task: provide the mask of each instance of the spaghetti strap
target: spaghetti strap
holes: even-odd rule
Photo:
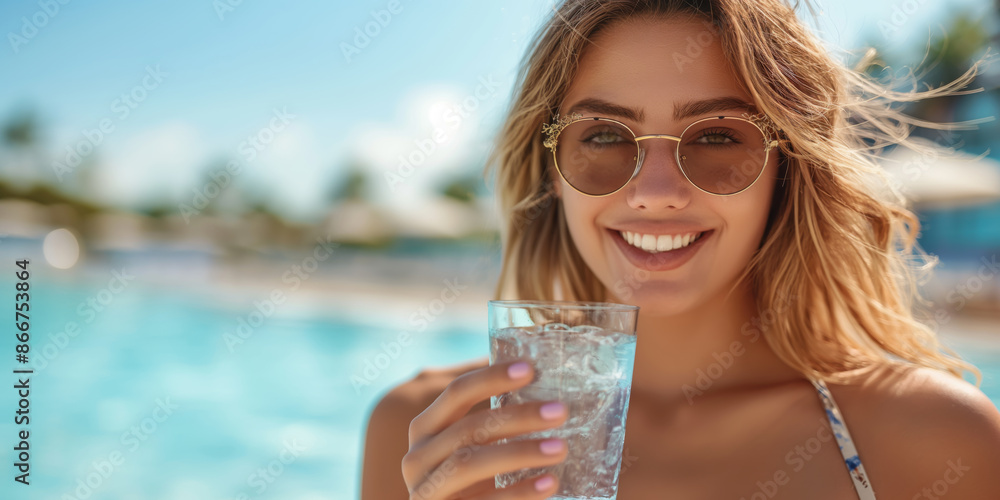
[[[846,466],[850,474],[860,500],[876,500],[875,495],[842,415],[827,386],[822,380],[810,379],[819,394],[834,435],[837,441]]]

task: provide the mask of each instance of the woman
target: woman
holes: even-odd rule
[[[825,499],[1000,498],[1000,412],[960,375],[975,368],[948,353],[911,311],[916,276],[908,264],[919,223],[909,211],[874,197],[865,186],[874,169],[864,153],[894,143],[906,145],[910,121],[885,103],[956,91],[972,77],[924,94],[893,94],[833,61],[787,6],[777,0],[569,1],[559,7],[532,45],[492,162],[505,223],[503,265],[498,298],[610,301],[639,305],[638,343],[619,493],[620,499]],[[547,475],[494,491],[493,475],[501,471],[556,464],[566,457],[565,442],[532,440],[496,445],[495,440],[559,426],[568,416],[559,402],[529,403],[502,417],[488,408],[489,397],[524,386],[532,379],[531,360],[488,367],[484,361],[445,370],[428,370],[390,392],[374,410],[368,430],[362,490],[364,499],[546,498],[558,489],[558,481]]]

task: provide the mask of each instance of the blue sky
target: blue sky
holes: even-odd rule
[[[237,160],[243,166],[236,182],[261,192],[271,205],[295,217],[309,218],[323,210],[325,197],[352,161],[367,166],[376,199],[388,206],[405,207],[421,199],[456,172],[477,172],[510,93],[516,66],[532,33],[551,4],[550,0],[490,2],[326,2],[245,0],[229,9],[216,8],[238,0],[126,1],[69,2],[50,17],[37,2],[0,2],[0,25],[7,40],[0,48],[0,120],[28,106],[42,117],[46,169],[29,172],[6,161],[2,175],[15,178],[44,178],[58,183],[51,165],[106,119],[113,127],[90,156],[95,160],[88,183],[79,186],[87,195],[121,206],[141,205],[155,199],[189,201],[205,170],[221,161]],[[921,46],[946,11],[960,5],[984,10],[989,2],[968,0],[820,1],[820,34],[835,47],[854,48],[872,39],[888,47]],[[449,135],[403,183],[390,190],[382,174],[433,136],[434,129],[448,126]],[[295,117],[279,131],[262,132],[272,140],[250,162],[240,149],[249,134],[257,135],[271,124],[276,111]],[[163,81],[138,93],[145,96],[124,119],[113,109],[116,99],[142,85],[149,68],[159,68]],[[374,21],[373,11],[385,11],[378,34],[348,60],[341,48]],[[26,19],[38,32],[19,41]],[[72,187],[81,168],[63,176]],[[895,28],[888,38],[880,33],[887,24]]]

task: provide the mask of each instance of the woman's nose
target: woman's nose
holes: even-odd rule
[[[639,171],[627,188],[626,194],[629,205],[638,210],[681,209],[690,202],[693,187],[681,171],[675,156],[676,141],[651,139],[640,142],[639,163]]]

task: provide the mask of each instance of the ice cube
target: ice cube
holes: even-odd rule
[[[597,336],[604,332],[604,329],[596,326],[590,325],[580,325],[568,329],[575,334],[579,334]]]
[[[571,329],[569,326],[563,323],[548,323],[542,326],[542,332],[559,332],[570,331]]]

